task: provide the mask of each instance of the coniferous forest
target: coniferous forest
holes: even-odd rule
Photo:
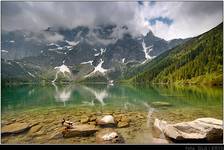
[[[222,80],[223,76],[222,71],[222,67],[223,61],[222,57],[223,51],[222,47],[223,31],[223,23],[213,29],[201,35],[191,39],[185,43],[174,48],[164,53],[155,59],[148,63],[143,73],[140,73],[130,79],[133,82],[138,84],[159,83],[166,83],[189,84],[216,85],[222,85]]]

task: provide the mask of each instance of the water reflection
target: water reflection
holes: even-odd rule
[[[53,83],[52,84],[55,88],[55,92],[54,97],[57,103],[58,102],[63,102],[64,104],[65,107],[66,105],[66,101],[69,101],[71,96],[72,90],[70,86],[63,87],[63,88],[59,90],[57,85]]]
[[[134,104],[132,104],[128,102],[124,102],[124,109],[126,110],[130,109],[128,108],[130,107]]]
[[[81,102],[85,105],[90,106],[95,106],[94,100],[91,100],[91,102],[85,101]]]
[[[34,88],[30,90],[29,90],[28,94],[30,97],[33,93],[34,95],[35,89]]]
[[[101,105],[104,106],[106,105],[104,101],[104,99],[108,98],[109,94],[108,93],[107,88],[103,89],[104,90],[94,89],[90,87],[84,86],[83,85],[83,89],[84,89],[94,95],[96,100],[99,102],[100,102]],[[94,105],[94,101],[92,100],[91,103],[88,104]]]
[[[54,107],[62,104],[65,106],[85,106],[90,107],[97,108],[99,104],[102,108],[107,109],[113,109],[129,111],[143,111],[148,112],[148,119],[150,124],[150,119],[152,115],[155,111],[171,111],[177,109],[189,109],[189,111],[200,108],[204,111],[208,111],[214,114],[221,116],[222,114],[222,89],[211,88],[189,87],[164,87],[156,86],[144,88],[142,87],[137,87],[126,85],[120,85],[108,86],[105,84],[96,84],[80,85],[76,84],[66,85],[57,85],[53,83],[51,86],[47,85],[43,86],[39,85],[26,85],[10,86],[2,88],[1,99],[2,109],[3,113],[5,111],[28,109],[43,107]],[[156,106],[156,109],[152,108],[154,102],[165,102],[171,105],[168,107],[164,107]]]

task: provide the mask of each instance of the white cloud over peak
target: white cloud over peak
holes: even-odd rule
[[[178,38],[185,38],[195,36],[207,31],[222,22],[222,12],[223,2],[199,2],[156,2],[152,4],[151,2],[144,2],[142,6],[137,2],[2,2],[2,29],[7,30],[26,29],[34,31],[35,30],[43,30],[50,26],[61,26],[69,28],[73,28],[80,25],[92,27],[103,24],[115,24],[119,26],[126,25],[132,34],[132,35],[145,34],[150,30],[156,35],[167,40]],[[115,31],[114,35],[121,36],[118,31],[114,30]]]

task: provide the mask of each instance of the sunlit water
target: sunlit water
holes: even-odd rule
[[[12,122],[39,122],[42,126],[40,133],[35,136],[30,136],[26,133],[2,138],[2,143],[33,143],[82,144],[95,143],[95,137],[70,138],[66,139],[62,138],[54,139],[49,138],[55,130],[61,127],[61,122],[64,117],[78,123],[81,115],[96,115],[113,114],[111,115],[122,114],[127,115],[131,121],[129,127],[123,128],[117,128],[117,131],[121,133],[127,143],[142,144],[151,144],[152,138],[158,136],[153,134],[153,130],[152,128],[154,119],[157,118],[165,120],[170,123],[175,123],[185,121],[190,121],[197,118],[204,117],[211,117],[219,119],[222,119],[223,110],[222,105],[222,88],[194,87],[183,87],[185,86],[173,87],[156,86],[146,87],[136,87],[125,85],[114,85],[114,86],[103,84],[75,85],[77,84],[67,85],[59,85],[55,84],[40,86],[42,85],[23,85],[3,87],[1,91],[1,99],[2,125]],[[165,102],[170,105],[165,106],[155,105],[155,102]]]

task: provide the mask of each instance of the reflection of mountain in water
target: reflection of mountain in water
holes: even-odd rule
[[[63,87],[63,88],[59,90],[56,84],[52,83],[52,84],[55,88],[55,94],[54,95],[56,102],[63,102],[65,107],[65,103],[67,100],[68,102],[71,96],[72,88],[71,90],[70,86],[66,87]]]
[[[104,99],[108,97],[109,95],[107,91],[107,89],[99,90],[94,89],[86,86],[83,86],[83,90],[84,89],[94,95],[96,100],[101,103],[102,106],[106,105],[104,101]],[[94,104],[94,102],[93,100],[91,104]]]

